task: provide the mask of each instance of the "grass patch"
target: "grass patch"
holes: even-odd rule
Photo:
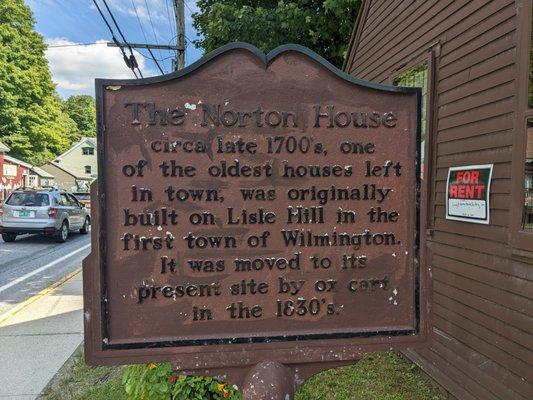
[[[122,371],[122,367],[92,367],[85,364],[81,345],[76,351],[72,357],[63,367],[52,381],[43,391],[37,399],[40,400],[127,400],[121,381]]]
[[[309,379],[297,392],[294,400],[449,400],[454,398],[449,395],[443,394],[433,382],[414,364],[396,352],[367,354],[357,364],[322,372]],[[121,381],[123,367],[88,367],[83,360],[83,354],[80,348],[42,393],[38,400],[127,400]]]
[[[442,400],[453,399],[453,397],[443,393],[416,365],[397,353],[388,352],[367,354],[356,364],[322,372],[312,377],[301,387],[296,395],[294,400]]]

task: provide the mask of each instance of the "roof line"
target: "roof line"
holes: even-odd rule
[[[53,161],[49,161],[41,166],[40,168],[41,168],[47,164],[53,165],[55,167],[59,169],[77,179],[86,180],[88,180],[88,178],[78,176],[62,167]]]
[[[92,138],[88,137],[84,137],[79,139],[81,140],[78,142],[63,153],[58,156],[55,157],[54,160],[57,159],[61,158],[65,156],[80,146],[84,143],[88,141],[89,141],[90,143]],[[97,146],[93,143],[90,144],[94,147],[96,147]]]
[[[0,143],[0,152],[7,153],[11,151],[11,150],[5,143],[1,142]]]
[[[13,162],[21,165],[27,168],[31,168],[34,167],[30,164],[16,158],[5,154],[4,157],[5,160]]]
[[[10,162],[18,164],[34,172],[38,175],[41,176],[45,176],[41,173],[43,172],[49,175],[53,178],[53,175],[43,170],[37,166],[33,165],[30,164],[11,156],[5,155],[4,156],[4,160],[6,160]],[[39,170],[42,171],[42,172],[39,172]]]
[[[366,19],[370,6],[371,0],[362,0],[354,26],[352,32],[344,61],[343,60],[342,70],[348,72],[347,69],[349,68],[348,63],[353,59],[355,55],[355,51],[357,48],[356,44],[359,40],[362,28],[364,24],[362,19]]]
[[[33,166],[29,169],[32,171],[36,174],[44,178],[54,178],[54,175],[36,166]]]

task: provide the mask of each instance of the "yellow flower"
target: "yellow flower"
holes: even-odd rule
[[[147,367],[149,370],[153,370],[157,368],[156,364],[152,363],[149,363],[147,366]]]
[[[224,388],[225,384],[219,383],[216,386],[216,387],[218,391],[222,391]]]

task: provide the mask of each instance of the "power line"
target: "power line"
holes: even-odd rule
[[[96,0],[93,0],[93,2],[97,9],[100,15],[108,28],[109,29],[113,39],[116,40],[112,27],[111,27],[99,6]]]
[[[185,35],[184,34],[185,39],[191,44],[194,44],[192,40],[190,39]]]
[[[131,47],[127,44],[127,41],[115,18],[108,5],[106,0],[102,0],[112,20],[124,42],[128,47],[131,53],[133,54],[132,51]]]
[[[130,58],[129,58],[131,65],[132,70],[134,69],[132,68],[137,68],[142,79],[143,75],[138,65],[134,55],[133,56],[133,51],[131,47],[128,43],[114,16],[109,7],[106,0],[102,0],[112,20],[124,42],[128,48],[130,53]],[[96,3],[95,0],[92,1]]]
[[[132,59],[128,58],[122,46],[120,46],[118,41],[115,36],[112,28],[107,19],[103,13],[96,0],[92,0],[97,9],[99,13],[109,30],[111,34],[113,42],[119,47],[122,54],[125,62],[127,66],[131,69],[135,77],[138,78],[138,77],[134,69],[134,63],[137,64],[136,63],[134,56]],[[142,74],[139,68],[139,72],[142,76]],[[135,62],[133,63],[132,64],[132,60]]]
[[[131,0],[132,5],[138,21],[141,31],[146,43],[148,43],[148,41],[144,30],[136,7],[134,0]],[[153,60],[162,74],[164,74],[165,73],[157,60],[154,55],[151,49],[149,48],[148,47],[148,51]],[[161,53],[160,51],[160,56],[162,59]]]
[[[152,60],[153,60],[152,56],[148,56],[142,53],[141,51],[137,50],[140,55],[147,59]],[[175,57],[171,55],[171,56],[164,57],[163,59],[157,59],[157,61],[163,62],[169,59],[171,59]]]
[[[170,15],[170,11],[169,0],[165,0],[165,4],[167,16],[171,33],[172,37],[175,37],[176,33],[176,30],[173,23]]]
[[[143,27],[138,13],[137,8],[135,4],[134,0],[131,0],[132,6],[136,15],[137,20],[140,27],[141,31],[146,43],[148,43],[148,41]]]
[[[184,0],[184,5],[185,3],[186,8],[188,8],[191,13],[191,15],[194,14],[194,11],[191,9],[186,0]]]
[[[158,42],[156,32],[153,23],[150,10],[148,6],[147,0],[144,0],[148,15],[150,24],[153,32],[154,38],[156,44],[160,44]],[[161,51],[162,50],[158,50],[160,58],[162,58],[163,57]]]
[[[194,42],[184,34],[183,35],[183,36],[187,42],[188,41],[191,45],[194,45]],[[174,35],[169,41],[168,43],[170,43],[174,41],[177,37],[177,35]]]

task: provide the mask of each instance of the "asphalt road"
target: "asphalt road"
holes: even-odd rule
[[[82,260],[90,253],[90,235],[84,235],[72,232],[67,242],[62,244],[55,242],[54,238],[37,235],[26,235],[18,237],[16,241],[11,243],[5,243],[0,239],[0,316],[19,303],[31,297],[59,280],[66,275],[80,267]]]

